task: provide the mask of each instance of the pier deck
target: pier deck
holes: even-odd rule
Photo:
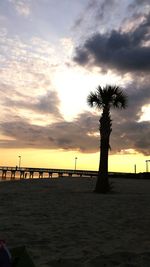
[[[16,167],[0,166],[0,179],[5,180],[9,176],[11,180],[15,180],[17,176],[21,179],[25,179],[29,178],[32,179],[36,177],[37,178],[50,178],[55,177],[70,176],[70,177],[74,176],[78,176],[83,177],[81,176],[92,177],[90,178],[95,177],[98,175],[98,171],[84,170],[63,169],[45,168],[41,168],[21,167]],[[150,173],[146,172],[147,173],[139,173],[137,174],[133,173],[113,172],[109,172],[109,177],[116,178],[142,178],[150,179]]]
[[[71,176],[76,175],[81,177],[84,176],[91,176],[89,177],[97,176],[98,172],[96,171],[81,170],[63,169],[59,169],[43,168],[39,168],[21,167],[22,168],[14,167],[8,167],[2,166],[4,167],[0,167],[0,175],[2,178],[2,180],[5,180],[8,175],[12,180],[16,178],[16,175],[19,174],[20,179],[33,178],[36,173],[36,177],[40,178],[44,178],[44,175],[49,176],[47,177],[52,178],[55,174],[55,178],[56,176],[61,177],[65,175]]]

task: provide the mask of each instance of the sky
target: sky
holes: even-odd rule
[[[60,168],[74,169],[75,165],[75,160],[77,156],[76,165],[77,169],[97,170],[99,163],[99,119],[101,111],[89,108],[87,102],[87,96],[91,91],[95,91],[97,87],[109,84],[120,86],[128,96],[128,108],[124,110],[111,110],[112,130],[110,142],[111,148],[109,159],[109,171],[134,172],[136,164],[137,173],[145,171],[146,161],[150,159],[150,39],[150,0],[34,0],[0,0],[0,105],[1,109],[0,116],[0,166],[17,166],[21,156],[21,166],[31,167]]]

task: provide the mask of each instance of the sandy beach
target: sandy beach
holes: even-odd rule
[[[32,179],[13,181],[0,181],[0,238],[5,239],[9,248],[25,245],[37,267],[70,266],[85,266],[90,267],[95,266],[146,267],[150,267],[150,180],[121,179],[117,178],[112,180],[115,192],[107,195],[99,195],[92,192],[95,186],[96,178],[63,177],[52,179]]]

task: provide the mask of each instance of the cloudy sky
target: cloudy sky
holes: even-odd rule
[[[115,84],[121,86],[128,96],[128,109],[121,111],[112,110],[113,129],[111,139],[110,171],[133,171],[133,164],[137,164],[140,171],[145,171],[145,161],[150,154],[150,81],[149,77],[150,71],[150,0],[34,0],[0,0],[0,91],[1,95],[0,100],[1,111],[0,120],[0,146],[1,152],[0,165],[17,165],[19,154],[22,158],[22,165],[27,166],[74,168],[74,158],[78,156],[78,169],[97,169],[99,157],[99,145],[98,124],[100,113],[96,110],[91,110],[87,105],[87,97],[90,91],[94,91],[98,85]]]

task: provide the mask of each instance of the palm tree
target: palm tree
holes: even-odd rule
[[[90,107],[95,107],[99,109],[100,111],[102,108],[102,113],[99,120],[100,125],[99,129],[100,133],[100,159],[98,176],[95,189],[95,192],[100,193],[106,193],[110,191],[111,189],[108,178],[108,153],[110,146],[109,142],[110,136],[112,129],[112,122],[110,114],[110,108],[112,107],[120,109],[125,108],[126,108],[127,104],[127,97],[121,89],[120,87],[116,86],[107,85],[104,87],[98,86],[95,93],[91,92],[90,93],[87,99],[87,103],[88,103]]]

